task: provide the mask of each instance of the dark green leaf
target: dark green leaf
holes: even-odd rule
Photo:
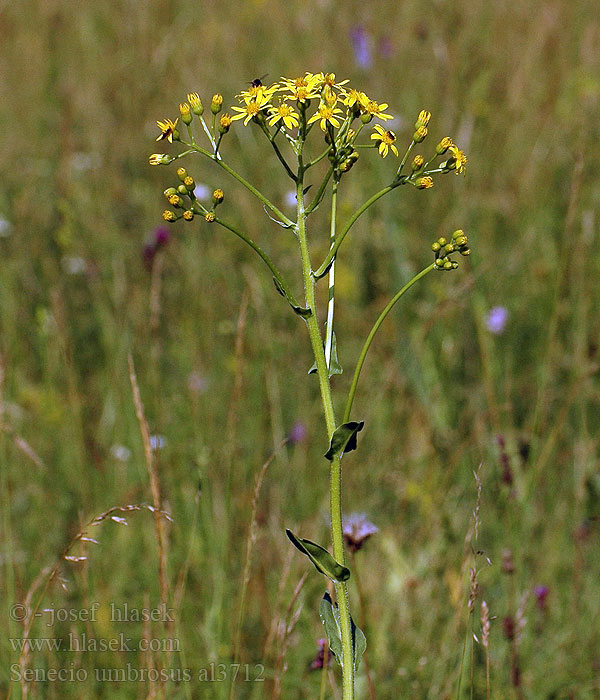
[[[357,627],[352,618],[350,618],[351,624],[353,655],[354,672],[357,674],[361,659],[366,649],[367,644],[365,635],[359,627]]]
[[[332,462],[334,456],[343,454],[355,450],[357,446],[357,433],[363,429],[364,421],[357,422],[351,421],[340,426],[334,431],[331,439],[329,449],[324,457]]]
[[[331,579],[335,581],[347,581],[350,577],[350,570],[338,563],[326,549],[315,543],[305,538],[298,538],[291,530],[286,529],[287,536],[297,549],[306,555],[311,561],[317,570]]]

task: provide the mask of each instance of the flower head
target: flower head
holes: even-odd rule
[[[446,164],[452,166],[455,170],[457,174],[464,173],[467,162],[467,158],[464,152],[458,148],[455,144],[449,145],[449,150],[452,156]]]
[[[379,125],[374,125],[375,133],[371,134],[371,139],[379,141],[379,148],[378,148],[380,155],[384,158],[386,157],[390,148],[397,157],[399,155],[397,148],[394,144],[396,140],[395,134],[391,131],[386,131]]]
[[[393,119],[393,115],[384,113],[388,106],[387,102],[380,104],[372,100],[364,93],[360,93],[360,102],[363,113],[370,115],[373,118],[377,118],[383,121]]]
[[[196,115],[201,116],[203,113],[203,105],[199,94],[194,92],[187,94],[187,99],[190,105],[191,109]]]
[[[161,131],[161,133],[156,139],[156,141],[167,139],[171,144],[173,140],[173,136],[178,120],[177,118],[174,123],[171,119],[166,119],[163,121],[157,120],[157,125]]]
[[[257,96],[254,98],[245,98],[244,103],[244,107],[233,106],[231,109],[240,113],[231,117],[232,121],[239,119],[244,119],[244,125],[247,125],[250,120],[258,116],[263,108],[266,106],[270,99],[267,95],[262,94]]]
[[[364,513],[355,513],[343,519],[343,534],[346,542],[351,551],[357,551],[362,548],[363,543],[370,537],[379,531],[377,527],[369,521]]]
[[[276,107],[274,106],[270,108],[269,113],[270,115],[268,123],[272,126],[281,120],[289,130],[299,125],[299,121],[298,116],[290,105],[285,102]]]
[[[340,124],[339,119],[334,115],[342,113],[342,110],[333,106],[329,106],[328,104],[321,104],[318,111],[308,120],[307,124],[310,124],[319,120],[320,120],[320,128],[324,131],[326,131],[328,123],[334,127],[339,128]]]
[[[155,165],[168,164],[174,159],[167,154],[158,154],[157,153],[149,155],[149,165]]]

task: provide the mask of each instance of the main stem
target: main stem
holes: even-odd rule
[[[336,428],[336,423],[328,371],[317,314],[315,288],[316,282],[312,271],[306,232],[306,215],[304,203],[303,183],[305,170],[301,151],[298,155],[297,197],[298,212],[297,231],[301,254],[307,308],[312,312],[306,319],[313,352],[316,364],[328,436],[330,440]],[[343,700],[354,700],[354,670],[351,627],[347,585],[343,582],[335,582],[340,619],[342,651]],[[330,470],[330,494],[331,528],[333,547],[333,556],[340,564],[345,565],[345,555],[343,541],[341,497],[341,458],[337,456],[332,459]]]

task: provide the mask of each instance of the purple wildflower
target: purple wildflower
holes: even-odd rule
[[[486,317],[486,326],[491,333],[498,335],[504,332],[509,316],[508,310],[502,306],[496,306],[491,309]]]
[[[322,638],[318,640],[318,644],[319,648],[315,659],[311,662],[310,666],[310,670],[318,670],[323,668],[325,657],[325,648],[327,645],[327,640]],[[331,651],[328,648],[328,653],[327,666],[329,666],[333,655]]]
[[[548,587],[544,585],[536,585],[533,589],[533,593],[535,597],[537,606],[540,610],[544,611],[546,610],[547,598],[550,591]]]
[[[377,527],[369,521],[364,513],[354,513],[343,520],[343,532],[344,538],[350,550],[354,552],[362,548],[363,543],[371,536],[379,531]]]
[[[142,249],[142,258],[146,268],[150,270],[152,267],[154,259],[159,250],[167,244],[171,235],[170,230],[163,226],[159,226],[154,232],[151,238],[151,240],[145,243]]]
[[[303,441],[306,438],[307,432],[306,426],[300,422],[296,422],[292,427],[288,435],[288,439],[291,444],[296,444]]]
[[[370,36],[362,25],[355,25],[350,32],[350,37],[354,53],[355,61],[358,67],[366,70],[370,68],[372,64],[371,43]]]

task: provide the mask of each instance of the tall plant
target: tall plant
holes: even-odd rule
[[[393,118],[386,103],[378,103],[331,73],[307,73],[297,78],[284,78],[266,87],[258,78],[237,96],[238,104],[230,108],[234,115],[222,112],[223,96],[213,95],[208,116],[198,93],[187,94],[187,101],[179,104],[180,117],[157,122],[160,132],[157,140],[180,144],[183,148],[178,154],[152,154],[149,159],[151,165],[167,165],[196,154],[211,160],[259,199],[267,215],[297,239],[304,289],[301,301],[268,253],[243,230],[216,214],[224,199],[223,189],[214,189],[210,206],[202,203],[196,195],[196,182],[184,166],[177,169],[178,182],[163,192],[170,206],[162,215],[167,222],[190,221],[201,216],[207,224],[216,224],[233,233],[250,246],[270,270],[275,287],[306,325],[314,357],[313,371],[318,377],[329,447],[324,456],[330,464],[330,505],[332,554],[325,547],[287,531],[288,538],[318,569],[335,583],[336,603],[326,593],[319,607],[331,650],[342,667],[343,700],[353,700],[355,673],[367,643],[351,618],[347,583],[352,573],[346,565],[342,519],[342,455],[355,449],[363,421],[351,420],[353,402],[364,362],[375,334],[395,304],[417,281],[433,270],[446,271],[456,268],[455,254],[469,255],[468,238],[461,229],[432,243],[433,261],[410,280],[390,300],[377,318],[359,353],[341,421],[336,417],[330,378],[341,371],[337,358],[334,328],[335,288],[335,264],[340,248],[356,221],[381,198],[405,184],[422,190],[433,187],[433,174],[463,173],[467,158],[448,136],[440,140],[429,157],[412,153],[427,137],[431,114],[424,110],[418,116],[411,139],[388,184],[359,205],[349,219],[340,225],[337,208],[338,190],[358,162],[361,150],[375,150],[383,159],[392,154],[399,159],[396,135],[384,125]],[[221,146],[236,119],[257,129],[264,137],[295,188],[296,218],[287,217],[273,202],[227,163]],[[327,200],[330,206],[328,255],[315,267],[312,262],[308,234],[309,217]],[[317,284],[326,278],[328,286],[327,318],[323,327],[317,313]],[[329,164],[324,176],[313,178],[320,170],[314,167],[325,159]],[[366,126],[375,123],[367,140],[360,141]]]

